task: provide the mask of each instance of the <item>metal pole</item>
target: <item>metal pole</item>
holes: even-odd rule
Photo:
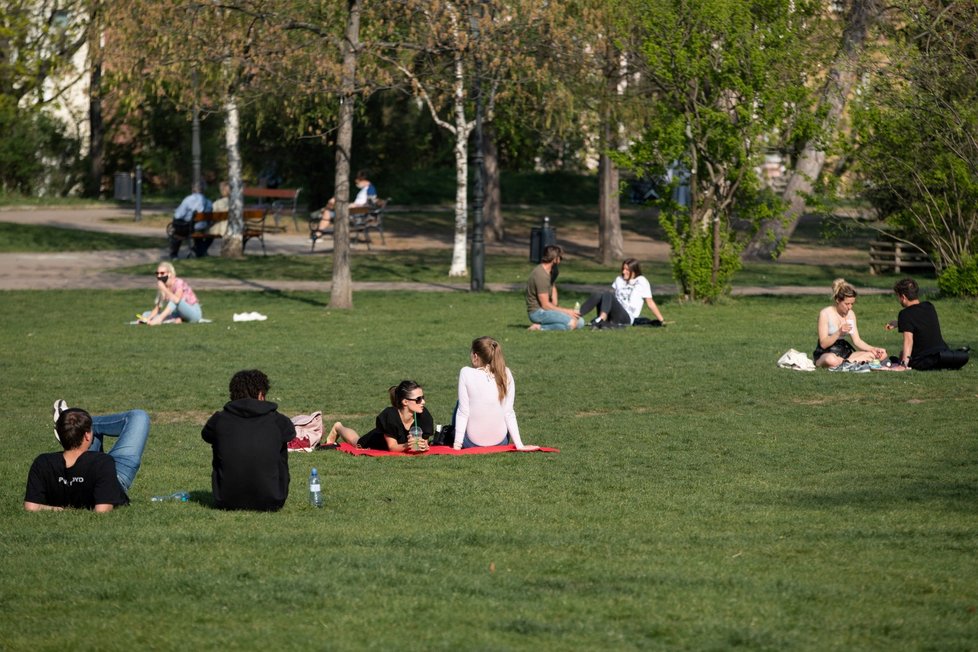
[[[137,165],[135,175],[135,210],[134,221],[141,221],[141,215],[142,209],[141,202],[142,180],[142,172],[141,165]]]
[[[193,70],[193,76],[194,94],[195,98],[192,113],[192,181],[193,185],[203,191],[203,187],[199,185],[201,181],[201,154],[200,131],[200,112],[199,103],[197,99],[198,91],[198,78],[197,71]]]

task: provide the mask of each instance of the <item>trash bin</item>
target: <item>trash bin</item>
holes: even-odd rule
[[[550,226],[549,217],[543,217],[542,227],[531,227],[530,244],[530,253],[529,258],[531,263],[540,263],[541,261],[544,249],[548,246],[556,244],[556,234],[555,229]]]
[[[127,172],[117,172],[114,176],[114,199],[120,201],[131,201],[133,198],[133,188],[132,175]]]

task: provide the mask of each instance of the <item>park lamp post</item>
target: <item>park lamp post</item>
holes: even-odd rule
[[[481,58],[476,50],[474,92],[476,103],[476,113],[474,131],[475,149],[473,161],[476,174],[473,197],[474,221],[471,248],[471,258],[472,270],[470,290],[474,292],[483,291],[485,283],[485,247],[484,234],[485,224],[483,211],[485,184],[484,148],[483,137],[483,115],[484,109],[481,74]],[[479,15],[473,15],[471,19],[475,41],[479,39]],[[482,9],[481,2],[476,11],[481,15]]]
[[[199,89],[198,69],[194,68],[193,73],[193,87],[194,97],[192,113],[192,184],[202,190],[201,181],[201,157],[200,124]]]

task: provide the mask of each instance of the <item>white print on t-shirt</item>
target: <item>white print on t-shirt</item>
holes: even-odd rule
[[[63,484],[70,486],[76,483],[84,483],[84,477],[73,477],[69,480],[63,477],[59,476],[58,481]]]

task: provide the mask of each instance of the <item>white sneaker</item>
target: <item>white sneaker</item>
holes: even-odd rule
[[[52,414],[54,423],[56,424],[61,414],[68,409],[68,406],[63,399],[58,399],[53,403]],[[60,442],[60,438],[55,427],[54,432],[56,439]]]

